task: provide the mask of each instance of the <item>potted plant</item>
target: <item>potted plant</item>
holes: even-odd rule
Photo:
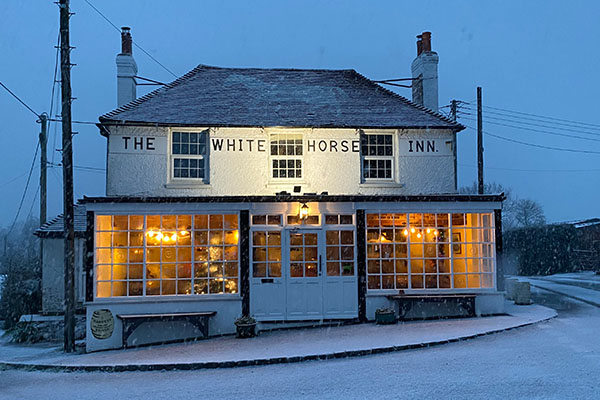
[[[236,326],[236,337],[241,338],[248,338],[256,336],[256,320],[250,316],[246,315],[240,317],[236,319],[234,323]]]
[[[380,308],[375,311],[375,318],[376,324],[393,324],[397,321],[396,320],[395,310],[390,308]]]

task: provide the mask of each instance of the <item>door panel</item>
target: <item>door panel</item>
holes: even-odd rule
[[[250,303],[252,315],[259,320],[265,321],[272,320],[284,320],[286,313],[285,294],[286,290],[285,279],[283,275],[282,262],[282,231],[256,230],[251,233],[251,259],[250,282],[251,288]]]
[[[287,285],[287,320],[318,319],[322,318],[323,313],[322,302],[322,282],[320,260],[320,231],[293,230],[288,232],[287,236],[289,247],[287,259],[289,263]]]

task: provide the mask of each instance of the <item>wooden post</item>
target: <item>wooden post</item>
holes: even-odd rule
[[[250,242],[250,225],[249,210],[240,210],[239,233],[240,271],[240,290],[242,298],[242,316],[250,315],[250,284],[249,280],[250,260],[250,250],[249,246]]]
[[[41,152],[40,157],[40,211],[39,222],[40,226],[45,225],[47,218],[47,124],[48,116],[45,112],[40,115],[41,131],[39,135],[40,147]]]
[[[60,48],[61,60],[61,79],[62,109],[61,113],[62,129],[62,153],[63,175],[64,235],[64,293],[65,297],[64,314],[64,352],[71,352],[75,351],[75,306],[74,273],[75,254],[74,241],[74,220],[73,187],[72,144],[71,105],[72,98],[71,94],[70,73],[71,66],[70,59],[69,22],[70,17],[69,0],[60,0],[59,4],[60,12],[60,32],[61,44]]]
[[[484,150],[483,145],[483,136],[482,113],[482,88],[477,86],[477,156],[478,178],[478,193],[483,195],[484,191],[484,184],[483,171],[484,167],[483,154]]]
[[[360,322],[367,322],[366,309],[366,293],[367,289],[366,272],[366,238],[365,215],[365,210],[356,210],[356,231],[357,267],[358,289],[358,317]]]
[[[457,159],[457,138],[456,131],[453,131],[452,146],[454,165],[454,185],[455,191],[458,191],[458,182]],[[457,101],[452,99],[451,104],[451,116],[453,121],[456,122],[457,120]]]

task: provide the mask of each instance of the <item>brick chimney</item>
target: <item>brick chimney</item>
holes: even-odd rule
[[[129,27],[122,27],[121,36],[121,52],[116,56],[117,74],[117,108],[128,103],[136,98],[136,83],[134,78],[137,74],[137,65],[132,55],[132,39]]]
[[[417,56],[412,63],[411,68],[413,80],[412,87],[412,102],[420,104],[434,111],[438,112],[438,66],[439,58],[436,52],[431,50],[431,32],[425,32],[417,36]]]

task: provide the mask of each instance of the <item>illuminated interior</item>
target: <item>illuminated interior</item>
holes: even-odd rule
[[[421,213],[383,213],[381,214],[367,214],[367,273],[369,290],[386,289],[439,289],[494,288],[494,231],[492,214],[464,213],[443,214]]]
[[[239,276],[238,249],[239,238],[238,216],[234,214],[201,214],[197,215],[96,215],[95,260],[96,297],[149,296],[238,293]]]

